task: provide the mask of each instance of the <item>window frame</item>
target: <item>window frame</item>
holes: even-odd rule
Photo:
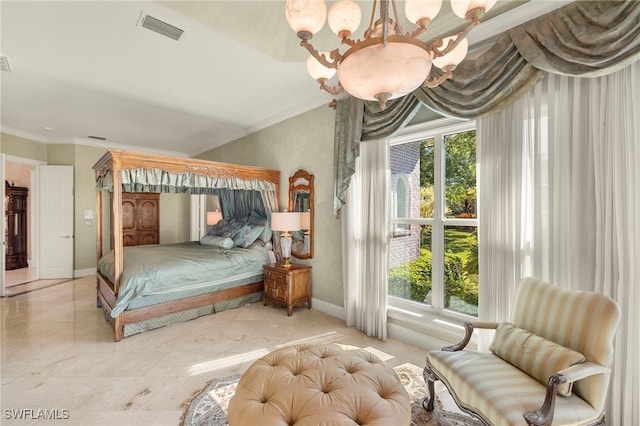
[[[450,134],[476,130],[476,193],[478,198],[479,174],[477,161],[480,143],[477,132],[477,124],[475,120],[440,119],[405,128],[386,140],[389,148],[395,145],[434,138],[434,218],[395,218],[391,214],[391,235],[398,224],[431,225],[432,239],[432,304],[428,305],[418,302],[389,295],[387,305],[389,318],[429,328],[440,336],[441,340],[450,341],[452,335],[458,336],[461,323],[465,321],[478,321],[477,317],[444,308],[444,231],[446,226],[472,226],[479,228],[479,210],[476,210],[476,219],[452,218],[445,217],[445,160],[444,137]]]

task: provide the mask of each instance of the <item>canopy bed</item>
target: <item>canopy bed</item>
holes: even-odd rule
[[[136,333],[261,300],[263,289],[263,264],[270,262],[271,233],[269,221],[271,211],[277,210],[279,191],[280,172],[275,170],[194,159],[170,157],[109,149],[94,165],[97,195],[97,303],[104,311],[106,319],[113,325],[115,342]],[[201,240],[171,244],[155,244],[127,247],[123,244],[122,209],[123,192],[210,194],[217,195],[220,199],[224,219],[214,226]],[[105,239],[105,221],[110,227],[110,250]],[[107,202],[111,204],[110,223],[103,211]]]

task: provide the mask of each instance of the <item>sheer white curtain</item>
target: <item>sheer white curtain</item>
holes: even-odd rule
[[[361,142],[360,154],[355,163],[355,170],[347,195],[347,201],[342,210],[342,234],[344,299],[347,326],[355,326],[369,336],[374,336],[384,340],[387,338],[387,292],[388,282],[389,190],[390,174],[388,145],[381,141]]]
[[[623,321],[616,340],[616,357],[607,412],[608,422],[621,425],[640,425],[640,417],[640,258],[640,61],[622,70],[602,77],[580,78],[549,75],[528,94],[509,108],[480,120],[478,130],[480,141],[480,269],[481,273],[479,315],[482,320],[508,320],[516,284],[522,276],[534,275],[562,287],[602,292],[617,301],[623,311]]]

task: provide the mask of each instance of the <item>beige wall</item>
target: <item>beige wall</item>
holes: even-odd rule
[[[4,133],[0,133],[0,152],[9,155],[42,161],[47,161],[47,145],[40,142],[35,141],[16,136],[11,135]]]
[[[335,112],[327,106],[322,106],[202,154],[198,158],[276,169],[281,170],[281,182],[280,205],[282,209],[288,205],[288,178],[297,170],[302,168],[314,175],[315,203],[315,214],[314,259],[294,261],[313,266],[313,297],[334,305],[344,306],[342,279],[342,263],[340,222],[333,214],[333,149]]]
[[[96,220],[84,220],[85,210],[92,210],[95,218],[96,214],[96,194],[95,190],[93,164],[106,152],[105,148],[73,144],[47,144],[2,133],[0,140],[0,152],[17,157],[42,161],[50,165],[70,165],[74,167],[74,271],[81,271],[96,268]],[[189,196],[182,194],[164,194],[161,198],[160,213],[161,229],[160,242],[175,242],[184,241],[189,238]]]
[[[184,194],[162,193],[160,197],[159,219],[160,223],[160,243],[172,243],[185,241],[189,240],[190,230],[190,194]]]

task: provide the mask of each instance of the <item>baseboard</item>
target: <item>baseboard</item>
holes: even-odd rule
[[[346,318],[343,307],[339,306],[314,298],[312,298],[312,304],[313,308],[328,314],[335,317],[345,320]]]
[[[73,275],[74,278],[79,278],[96,274],[96,268],[86,268],[88,269],[74,270]]]
[[[444,346],[450,345],[452,342],[439,339],[434,337],[411,329],[389,321],[388,324],[388,337],[428,350],[432,350],[439,349]],[[343,307],[328,303],[324,301],[313,298],[312,301],[313,308],[343,320],[347,319]]]
[[[388,337],[413,345],[426,350],[426,351],[442,349],[442,347],[450,345],[450,342],[447,342],[402,326],[394,323],[388,323],[387,327]]]

